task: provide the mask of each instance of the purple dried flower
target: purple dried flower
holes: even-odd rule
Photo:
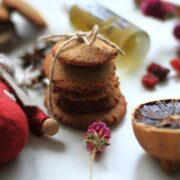
[[[179,42],[180,40],[180,22],[178,22],[174,28],[173,31],[174,36]]]
[[[95,150],[97,152],[101,151],[100,152],[104,151],[107,146],[109,145],[109,141],[111,136],[111,132],[110,130],[104,122],[101,121],[95,122],[90,125],[86,133],[85,132],[84,140],[85,138],[86,147],[88,151],[93,152]]]
[[[160,20],[165,20],[170,18],[171,16],[172,18],[175,11],[175,5],[171,4],[172,3],[165,2],[162,0],[144,0],[141,4],[140,9],[141,7],[141,10],[144,15],[153,17]]]

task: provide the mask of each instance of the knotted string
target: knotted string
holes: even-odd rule
[[[103,36],[99,34],[98,35],[99,29],[100,28],[96,25],[95,24],[91,31],[87,32],[85,32],[79,31],[73,34],[67,35],[54,35],[44,36],[39,39],[43,40],[46,41],[46,42],[54,44],[58,42],[65,41],[62,45],[59,46],[54,55],[52,61],[50,68],[49,81],[48,97],[49,109],[52,116],[54,116],[53,113],[52,93],[53,89],[53,85],[52,81],[54,74],[54,70],[56,62],[57,61],[60,54],[65,46],[66,46],[71,42],[75,40],[78,40],[82,42],[86,43],[87,46],[91,46],[95,41],[97,39],[98,39],[104,42],[121,54],[124,54],[124,52],[115,44],[108,40]],[[92,38],[89,40],[90,36]]]

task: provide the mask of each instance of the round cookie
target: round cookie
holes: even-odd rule
[[[67,91],[61,90],[54,86],[53,94],[54,93],[60,93],[61,95],[62,96],[66,98],[67,99],[74,101],[81,101],[96,100],[104,98],[108,96],[108,95],[113,93],[114,89],[118,87],[119,86],[118,77],[115,78],[106,85],[92,92],[88,93],[87,92],[81,93],[74,91]]]
[[[120,96],[118,99],[118,102],[116,106],[109,110],[101,112],[93,113],[78,114],[72,113],[67,113],[61,110],[55,102],[53,100],[53,114],[57,119],[58,120],[63,123],[73,127],[86,129],[91,123],[98,121],[104,121],[107,125],[111,126],[121,121],[124,116],[125,115],[127,106],[124,96]],[[45,105],[49,108],[47,98],[46,99]]]
[[[6,9],[2,3],[0,3],[0,23],[1,21],[5,21],[9,20],[10,16],[8,10]]]
[[[112,80],[114,75],[115,75],[115,68],[114,61],[110,61],[105,64],[91,67],[83,67],[65,64],[58,61],[56,61],[53,78],[52,80],[56,87],[57,87],[62,90],[74,91],[79,92],[91,92],[104,86],[110,81]],[[46,76],[49,76],[49,72],[51,67],[52,59],[52,55],[50,54],[46,56],[46,57],[43,64],[44,72]]]
[[[77,101],[73,101],[65,98],[60,95],[62,94],[53,94],[52,98],[60,108],[64,111],[68,113],[85,113],[98,112],[108,110],[112,108],[117,104],[118,100],[118,99],[121,95],[120,96],[120,92],[118,88],[116,88],[112,93],[107,96],[107,97],[96,100]]]
[[[32,23],[36,25],[39,28],[43,28],[47,26],[45,21],[41,15],[40,15],[38,11],[37,11],[23,0],[4,0],[2,1],[4,5],[4,6],[11,10],[14,10],[18,12],[26,18]]]
[[[96,39],[94,43],[90,46],[89,46],[83,42],[78,41],[80,40],[75,40],[71,42],[62,49],[64,50],[60,53],[59,60],[61,62],[68,64],[80,66],[93,66],[103,64],[113,59],[117,56],[118,52],[114,49],[104,42],[98,39]],[[52,49],[52,54],[54,55],[57,50],[64,42],[63,41],[54,45],[54,46]]]
[[[117,104],[118,100],[116,98],[112,97],[107,97],[100,99],[96,100],[84,101],[72,101],[61,96],[59,100],[58,101],[58,106],[61,107],[62,110],[68,113],[85,113],[98,112],[108,110],[115,106]]]

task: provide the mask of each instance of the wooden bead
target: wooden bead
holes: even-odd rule
[[[43,133],[49,135],[50,136],[54,135],[58,132],[59,128],[60,127],[58,122],[55,120],[51,118],[49,118],[45,120],[43,124],[42,129]]]

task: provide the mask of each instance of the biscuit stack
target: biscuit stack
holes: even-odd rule
[[[52,79],[53,91],[51,92],[52,100],[52,113],[59,121],[69,125],[77,127],[86,128],[94,121],[105,121],[108,125],[112,125],[120,121],[126,112],[126,102],[124,98],[119,89],[119,84],[118,79],[115,74],[115,65],[113,60],[117,55],[117,51],[105,43],[98,39],[97,38],[93,45],[89,46],[77,40],[74,41],[65,46],[58,59],[56,62]],[[63,42],[55,44],[50,53],[46,57],[44,61],[44,71],[46,76],[49,77],[50,72],[50,68],[52,64],[53,57],[59,47]],[[49,110],[49,102],[48,93],[46,93],[45,104]]]

